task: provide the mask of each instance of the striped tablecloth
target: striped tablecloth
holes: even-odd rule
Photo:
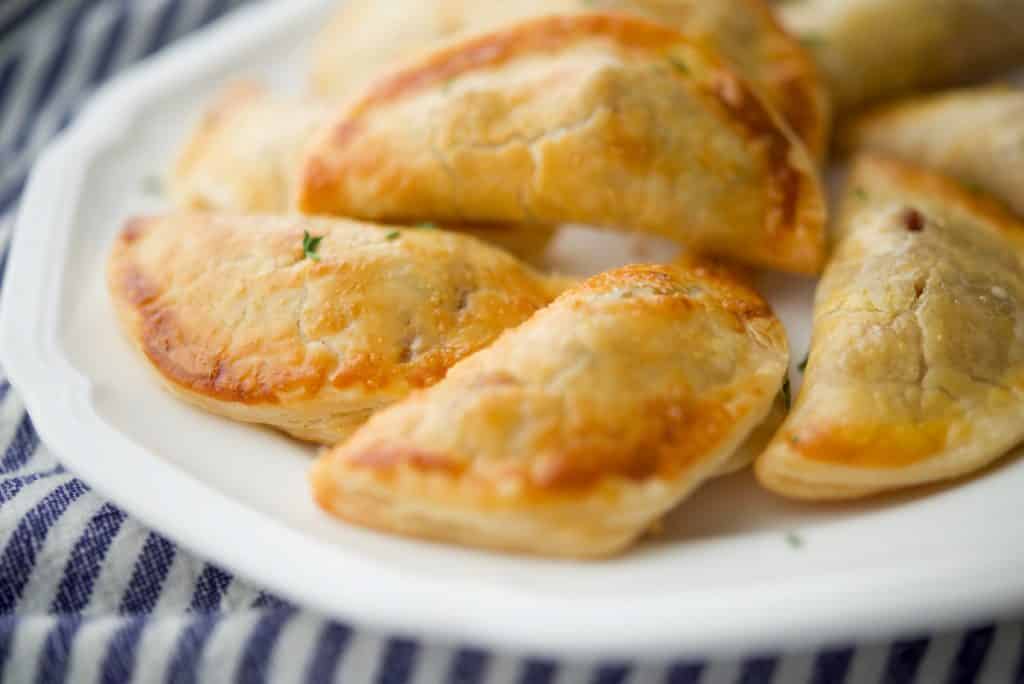
[[[232,577],[228,572],[176,548],[173,542],[144,528],[65,469],[41,443],[17,394],[0,378],[0,672],[4,682],[118,682],[277,681],[411,682],[593,682],[602,684],[654,682],[721,684],[787,683],[972,682],[1024,684],[1024,623],[973,625],[949,634],[913,635],[890,644],[842,645],[812,653],[737,654],[735,659],[720,662],[684,661],[656,665],[633,662],[578,664],[491,652],[472,646],[450,647],[368,632],[302,611]],[[0,0],[0,241],[0,288],[14,212],[30,166],[44,144],[73,119],[88,94],[112,75],[183,34],[217,18],[243,0]]]

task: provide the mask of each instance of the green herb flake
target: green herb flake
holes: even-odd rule
[[[787,545],[794,549],[801,549],[804,545],[804,540],[797,532],[791,531],[785,534],[784,538]]]
[[[787,411],[791,408],[792,402],[792,394],[790,381],[788,375],[787,375],[782,386],[781,392]]]
[[[670,63],[676,70],[685,75],[690,75],[690,70],[688,66],[682,59],[673,56],[668,58],[668,60]]]
[[[422,222],[415,224],[415,227],[421,229],[436,229],[439,227],[435,223],[431,222]]]
[[[399,238],[401,234],[399,231],[392,231],[385,236],[385,239],[391,241]]]
[[[442,82],[441,89],[443,93],[447,94],[453,85],[455,81],[455,77],[451,77]]]
[[[304,231],[302,244],[304,257],[318,262],[320,261],[320,257],[317,251],[324,236],[312,236],[308,231]]]
[[[800,441],[799,437],[793,434],[790,434],[788,438],[792,445],[797,445],[801,442]]]
[[[141,184],[143,192],[149,195],[162,195],[162,182],[160,177],[156,175],[150,175],[143,178]]]
[[[799,37],[800,42],[806,49],[815,49],[824,46],[826,42],[822,36],[814,34],[806,34]]]
[[[854,194],[857,199],[863,201],[868,199],[868,193],[863,187],[859,187],[854,190]]]
[[[802,361],[798,364],[798,369],[801,373],[805,373],[809,360],[809,353],[804,356]]]

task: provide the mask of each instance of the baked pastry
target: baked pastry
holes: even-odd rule
[[[307,152],[298,187],[298,208],[307,213],[338,214],[388,222],[421,216],[435,220],[557,224],[571,222],[660,234],[705,251],[788,271],[814,273],[823,262],[825,206],[814,163],[806,148],[735,72],[712,52],[667,27],[627,15],[589,14],[534,19],[436,51],[377,82],[317,135]]]
[[[831,88],[834,110],[841,116],[873,102],[922,90],[947,87],[983,79],[1020,64],[1024,59],[1024,3],[1019,0],[792,0],[779,7],[783,21],[811,50]]]
[[[600,274],[567,291],[525,323],[501,336],[495,343],[454,366],[443,381],[377,414],[347,441],[323,453],[314,466],[310,478],[317,503],[344,520],[392,532],[467,545],[553,556],[593,557],[622,550],[707,479],[736,464],[730,457],[768,414],[786,373],[788,354],[784,330],[766,303],[754,292],[715,271],[651,265],[632,266]]]
[[[875,110],[860,118],[844,132],[844,146],[850,150],[863,150],[878,153],[927,166],[951,176],[969,188],[985,192],[1002,201],[1020,216],[1024,216],[1024,91],[1001,86],[980,87],[909,100]]]
[[[334,108],[317,100],[275,96],[261,83],[241,80],[226,87],[209,108],[186,142],[169,175],[167,186],[169,198],[178,208],[243,213],[294,213],[297,178],[304,150],[315,130],[326,122]],[[541,256],[555,231],[553,226],[445,225],[446,229],[468,233],[501,247],[531,262]]]
[[[791,497],[811,499],[850,498],[964,475],[992,463],[1024,439],[1024,225],[1004,210],[943,177],[899,162],[864,157],[854,165],[839,222],[839,241],[816,294],[812,342],[805,380],[792,413],[755,466],[760,481],[768,488]]]
[[[771,7],[762,0],[519,0],[512,2],[501,0],[348,0],[320,35],[313,53],[312,81],[315,92],[325,97],[346,98],[388,70],[438,44],[496,28],[509,23],[546,15],[590,13],[596,11],[620,12],[636,15],[676,28],[693,40],[700,40],[725,56],[759,91],[787,121],[815,155],[822,155],[827,147],[829,116],[827,95],[813,61],[797,40],[782,29]]]
[[[542,276],[509,255],[472,238],[439,230],[383,227],[343,220],[202,213],[178,213],[131,220],[115,243],[109,264],[109,290],[126,333],[174,395],[211,412],[238,420],[269,425],[306,440],[333,444],[347,435],[376,410],[440,379],[455,362],[492,342],[504,329],[517,325],[548,303],[566,282]]]

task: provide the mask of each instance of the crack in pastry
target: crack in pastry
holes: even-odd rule
[[[109,288],[126,334],[175,395],[208,411],[239,420],[270,425],[303,439],[331,444],[345,437],[373,411],[441,379],[453,364],[493,341],[505,329],[516,325],[547,304],[569,281],[541,275],[509,255],[466,236],[440,231],[406,230],[342,220],[226,214],[179,213],[130,221],[116,242],[109,263]],[[304,233],[319,236],[315,252],[308,254]]]
[[[872,152],[923,165],[955,178],[969,189],[986,193],[1003,202],[1019,216],[1024,218],[1024,91],[1004,86],[987,86],[916,98],[876,109],[857,119],[844,132],[842,140],[847,150]]]
[[[403,62],[441,44],[522,20],[551,15],[569,15],[601,11],[634,15],[675,28],[692,40],[697,40],[719,52],[744,75],[768,102],[778,111],[817,158],[823,157],[827,144],[829,121],[828,100],[815,65],[798,41],[782,30],[771,7],[761,0],[523,0],[393,0],[389,2],[354,0],[345,3],[321,34],[313,52],[312,86],[323,97],[345,98]]]
[[[743,466],[750,452],[736,453],[773,411],[789,360],[784,330],[762,298],[719,270],[655,265],[626,267],[598,275],[567,291],[520,326],[504,333],[495,343],[458,363],[443,381],[375,415],[347,441],[322,454],[310,477],[317,502],[331,513],[351,522],[398,533],[474,546],[546,555],[585,557],[606,555],[622,550],[707,479]]]
[[[534,19],[448,46],[378,80],[318,134],[305,152],[296,205],[304,212],[340,214],[387,222],[421,214],[443,221],[581,223],[657,234],[705,251],[783,270],[813,274],[823,263],[825,205],[815,165],[803,144],[738,74],[710,50],[667,27],[627,15],[589,14]]]
[[[986,78],[1019,65],[1024,58],[1024,3],[1017,0],[794,0],[779,8],[783,23],[802,40],[814,56],[830,87],[836,114],[844,116],[871,103],[924,90],[954,86]]]
[[[295,213],[294,199],[305,148],[318,128],[331,118],[332,107],[319,100],[274,96],[259,82],[241,81],[229,85],[217,96],[185,143],[169,176],[168,185],[170,199],[178,208],[243,213]],[[555,232],[552,226],[526,225],[461,225],[450,223],[443,228],[467,233],[496,245],[528,261],[534,261],[543,253]],[[415,223],[431,217],[410,217],[406,223]]]
[[[792,413],[755,466],[760,481],[768,488],[791,497],[813,499],[851,498],[964,475],[991,464],[1024,439],[1024,225],[994,202],[979,197],[946,178],[901,162],[863,156],[854,163],[838,226],[838,244],[817,290],[812,342],[804,384]]]

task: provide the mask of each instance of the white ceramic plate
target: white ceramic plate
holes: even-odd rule
[[[567,655],[679,656],[720,654],[771,648],[807,648],[833,641],[884,637],[900,632],[1005,615],[1024,607],[1024,460],[1012,459],[954,488],[935,488],[865,505],[809,506],[786,502],[759,490],[748,473],[710,484],[672,515],[663,534],[618,559],[588,564],[517,558],[408,541],[345,526],[315,509],[307,493],[305,475],[313,450],[274,433],[221,420],[170,399],[119,335],[104,286],[104,262],[112,240],[127,215],[161,208],[160,197],[146,196],[144,179],[159,173],[205,101],[227,77],[262,73],[280,87],[300,87],[303,49],[331,2],[294,0],[256,6],[165,52],[108,87],[38,164],[26,194],[4,293],[0,338],[6,370],[24,397],[42,437],[78,475],[144,522],[198,553],[287,598],[337,617],[412,635]],[[561,237],[552,260],[582,271],[655,254],[662,248],[628,238],[577,232]],[[808,281],[773,277],[762,282],[790,331],[795,364],[806,350],[811,286]]]

